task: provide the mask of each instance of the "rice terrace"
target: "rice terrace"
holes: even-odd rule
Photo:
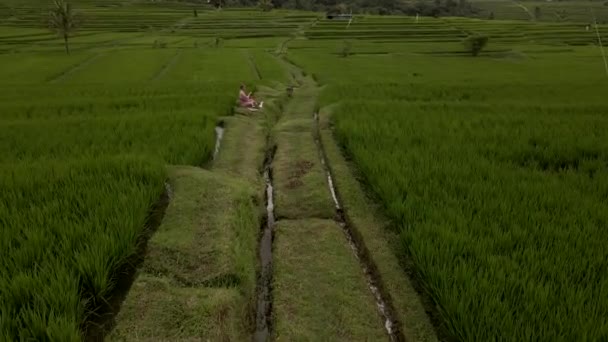
[[[488,0],[259,0],[0,0],[0,341],[608,341],[608,48],[608,1],[526,1]]]

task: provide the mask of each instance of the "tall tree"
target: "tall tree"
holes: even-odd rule
[[[68,41],[70,36],[76,31],[80,24],[79,16],[74,12],[71,5],[63,0],[54,0],[54,6],[49,14],[49,28],[55,32],[64,39],[65,49],[67,54],[70,54],[69,43]]]

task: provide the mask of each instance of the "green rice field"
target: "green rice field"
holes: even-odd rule
[[[496,340],[581,340],[600,341],[608,335],[605,269],[608,265],[604,244],[608,237],[605,229],[608,217],[608,160],[606,102],[607,79],[598,47],[566,48],[568,38],[553,34],[551,40],[563,39],[559,48],[548,42],[546,46],[526,44],[523,36],[514,44],[499,40],[497,50],[477,60],[457,54],[453,47],[439,54],[424,44],[401,46],[384,43],[377,48],[391,53],[375,55],[370,43],[353,43],[353,56],[345,59],[337,56],[318,57],[319,51],[311,47],[295,54],[293,61],[315,75],[327,88],[322,95],[321,105],[332,105],[335,135],[360,171],[363,180],[382,203],[400,237],[398,252],[413,259],[416,275],[435,302],[445,329],[458,340],[471,341]],[[494,23],[453,20],[470,26],[491,27]]]
[[[333,135],[369,196],[377,203],[398,238],[390,247],[416,285],[440,339],[459,341],[602,341],[608,339],[608,161],[608,75],[596,35],[608,42],[608,25],[589,30],[585,7],[575,2],[542,4],[545,20],[531,21],[506,2],[478,2],[484,12],[477,18],[425,18],[357,15],[351,24],[327,20],[319,13],[278,10],[263,12],[253,8],[216,10],[184,2],[157,2],[82,0],[73,2],[87,20],[71,40],[71,55],[64,53],[63,41],[43,26],[48,6],[32,1],[0,0],[0,247],[0,341],[77,341],[86,339],[83,328],[112,295],[123,269],[137,253],[139,243],[151,226],[151,211],[164,193],[172,166],[205,166],[212,159],[217,121],[233,115],[239,84],[246,83],[252,89],[282,88],[294,81],[295,68],[312,77],[318,87],[301,107],[318,108],[323,115],[329,115]],[[489,36],[489,44],[479,57],[470,57],[460,42],[473,32]],[[567,8],[566,19],[549,20],[549,13]],[[608,10],[593,2],[598,18]],[[495,12],[495,20],[484,19],[490,11]]]

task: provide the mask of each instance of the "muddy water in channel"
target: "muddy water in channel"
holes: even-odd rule
[[[224,132],[223,122],[220,122],[215,128],[216,138],[215,147],[213,155],[213,160],[216,160],[220,150],[220,147]]]
[[[275,223],[274,210],[273,187],[270,166],[270,161],[267,161],[264,173],[264,178],[266,185],[266,221],[262,231],[262,236],[260,242],[259,254],[261,266],[261,271],[258,281],[258,295],[256,313],[256,329],[254,337],[254,341],[259,342],[269,341],[270,335],[271,305],[272,255],[273,228]]]
[[[353,230],[349,225],[342,207],[338,198],[332,175],[320,140],[320,136],[318,119],[318,115],[316,112],[313,117],[315,126],[315,142],[319,151],[321,163],[326,173],[328,186],[336,208],[336,221],[342,229],[351,248],[355,256],[359,262],[363,271],[369,288],[375,299],[379,313],[384,321],[384,326],[389,336],[391,341],[400,341],[404,340],[400,332],[396,328],[396,324],[390,309],[384,296],[379,287],[380,280],[374,272],[369,260],[365,256],[364,248],[361,241],[358,242],[353,235]]]

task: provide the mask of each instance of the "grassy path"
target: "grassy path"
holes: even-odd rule
[[[256,286],[257,243],[261,212],[263,183],[258,171],[264,157],[265,134],[262,117],[247,117],[238,115],[223,119],[225,131],[219,154],[209,170],[187,166],[178,166],[170,168],[170,182],[174,191],[162,224],[150,240],[144,263],[116,319],[115,327],[106,340],[115,341],[244,341],[249,340],[253,325],[253,311]]]
[[[256,328],[260,330],[260,317],[256,317],[256,293],[260,293],[261,286],[269,286],[271,301],[271,316],[265,318],[270,335],[262,334],[263,340],[292,341],[389,341],[384,310],[379,310],[378,295],[369,288],[378,288],[388,300],[387,310],[394,312],[396,333],[389,336],[394,340],[436,341],[432,327],[416,294],[389,247],[390,237],[368,202],[333,140],[327,124],[328,115],[322,112],[320,125],[313,119],[319,88],[313,78],[304,76],[293,65],[287,65],[298,84],[293,96],[287,99],[283,89],[260,86],[257,95],[267,101],[265,111],[256,114],[242,113],[222,119],[225,130],[219,153],[208,169],[186,166],[175,166],[170,169],[172,197],[162,224],[149,242],[144,261],[106,340],[121,341],[169,340],[174,341],[198,340],[245,341],[251,339]],[[274,217],[270,276],[260,277],[259,250],[260,228],[265,214],[263,168],[268,151],[275,151],[269,167],[274,188]],[[349,225],[354,226],[356,242],[344,234],[345,224],[328,188],[327,171],[322,159],[329,160],[329,168],[337,176],[338,196],[344,203]],[[370,282],[369,268],[380,283]],[[323,144],[323,154],[319,154],[319,137]]]
[[[396,325],[395,329],[400,331],[406,341],[438,341],[434,328],[426,312],[425,308],[413,284],[403,269],[409,270],[406,256],[401,256],[401,262],[395,255],[396,234],[390,228],[391,223],[381,213],[381,209],[369,198],[359,182],[353,166],[349,164],[342,154],[334,138],[330,128],[331,106],[320,110],[317,123],[317,132],[328,167],[332,175],[338,198],[354,239],[358,241],[362,250],[362,257],[372,269],[373,275],[379,280],[382,287],[381,291],[391,305],[391,312]]]
[[[299,87],[276,126],[274,135],[278,146],[273,168],[277,195],[276,211],[279,222],[276,229],[274,308],[277,340],[379,340],[438,341],[435,330],[415,289],[403,270],[408,268],[407,261],[401,262],[395,257],[392,242],[396,241],[380,211],[366,195],[340,150],[331,132],[329,122],[331,111],[323,110],[313,119],[319,89],[313,78],[300,76],[302,72],[289,63],[292,74],[301,79]],[[328,176],[334,180],[328,182]]]
[[[277,148],[272,167],[275,187],[275,211],[277,219],[274,242],[273,308],[274,338],[278,341],[368,341],[386,340],[387,336],[377,310],[374,299],[368,288],[358,262],[335,219],[335,207],[328,189],[324,170],[320,161],[314,138],[312,117],[315,107],[318,88],[310,77],[302,77],[293,97],[287,104],[280,119],[272,131]]]

